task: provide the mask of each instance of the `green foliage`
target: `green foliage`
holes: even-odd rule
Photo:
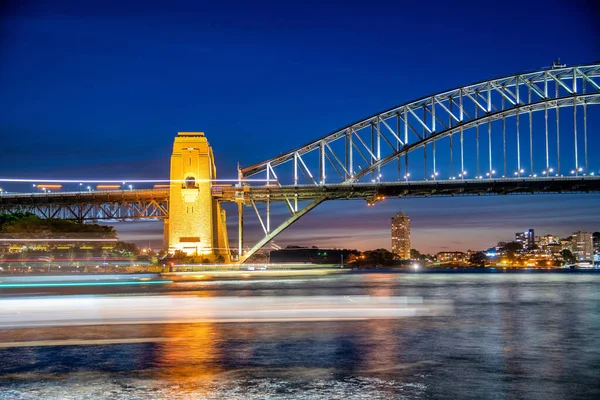
[[[428,255],[420,253],[419,251],[415,249],[411,249],[410,251],[410,255],[411,259],[425,261]]]
[[[517,254],[523,250],[523,244],[522,244],[518,242],[510,242],[506,244],[504,248],[506,253],[506,257],[510,260],[515,260],[516,258],[516,254]]]
[[[469,259],[469,263],[473,265],[479,266],[483,267],[487,258],[485,253],[481,252],[477,252],[472,254]]]
[[[0,216],[0,231],[1,231],[4,225],[7,224],[17,221],[30,216],[34,216],[34,214],[29,212],[25,212],[17,211],[19,212],[9,213],[1,213]]]
[[[576,263],[577,260],[570,250],[566,249],[565,249],[561,251],[561,256],[562,254],[563,259],[566,263],[571,264]]]
[[[136,245],[132,243],[122,242],[117,242],[115,246],[111,251],[117,255],[127,257],[132,257],[138,255],[140,252]]]
[[[77,238],[81,237],[90,238],[117,238],[116,232],[112,226],[104,226],[96,224],[86,224],[78,223],[73,221],[57,219],[42,219],[31,213],[16,212],[9,214],[0,214],[0,232],[6,236],[16,238]]]
[[[515,253],[521,251],[523,248],[523,244],[518,242],[513,242],[506,243],[505,247],[504,247],[506,251],[510,251]]]
[[[377,249],[363,252],[361,256],[356,258],[352,265],[364,267],[375,267],[390,266],[398,264],[394,258],[394,254],[386,249]]]

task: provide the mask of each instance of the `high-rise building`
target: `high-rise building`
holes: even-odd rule
[[[515,242],[520,243],[522,244],[524,249],[530,249],[534,247],[535,241],[534,229],[530,229],[527,231],[523,232],[519,232],[515,234]]]
[[[410,218],[403,213],[401,211],[391,218],[392,253],[398,257],[404,259],[410,259],[410,251],[411,247],[410,240]]]
[[[588,232],[581,232],[579,231],[572,234],[571,245],[571,251],[578,261],[591,260],[593,259],[593,246],[592,233]]]

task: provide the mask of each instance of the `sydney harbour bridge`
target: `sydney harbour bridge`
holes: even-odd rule
[[[355,122],[278,156],[250,166],[239,168],[238,177],[232,180],[218,180],[212,166],[212,151],[208,146],[209,174],[203,177],[183,172],[174,175],[172,158],[171,178],[164,187],[130,190],[92,190],[83,186],[82,190],[47,193],[3,193],[0,197],[0,212],[29,211],[45,218],[61,218],[81,221],[96,220],[164,219],[166,227],[174,224],[174,189],[183,198],[182,208],[192,204],[191,196],[206,192],[210,200],[201,204],[219,210],[222,203],[236,203],[238,211],[238,263],[244,261],[304,215],[326,200],[347,199],[365,199],[370,206],[389,197],[554,193],[588,193],[600,191],[600,162],[597,155],[600,150],[600,117],[597,106],[600,102],[600,63],[574,66],[554,65],[548,68],[501,77],[456,88],[404,103]],[[245,251],[243,241],[244,207],[254,211],[265,235]],[[201,242],[207,235],[222,236],[219,211],[211,211],[213,229],[205,235],[193,234],[180,238],[182,242]],[[287,208],[287,217],[274,218],[274,206]],[[192,147],[181,147],[181,158],[192,151]],[[214,239],[207,251],[218,247]]]

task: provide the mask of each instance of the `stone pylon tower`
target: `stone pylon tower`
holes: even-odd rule
[[[174,141],[173,153],[171,157],[170,184],[169,217],[165,222],[165,240],[170,253],[180,249],[190,255],[208,259],[212,262],[217,261],[222,256],[225,262],[230,262],[230,255],[226,224],[226,214],[217,201],[212,198],[212,180],[216,178],[216,170],[212,150],[203,132],[179,132]]]

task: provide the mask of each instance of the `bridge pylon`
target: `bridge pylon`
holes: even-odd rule
[[[212,195],[212,183],[216,176],[216,171],[212,149],[203,132],[179,132],[174,141],[173,152],[171,158],[170,175],[169,218],[165,222],[165,239],[169,252],[180,250],[192,256],[207,259],[212,262],[219,261],[230,262],[230,253],[226,225],[226,214],[216,199]]]

